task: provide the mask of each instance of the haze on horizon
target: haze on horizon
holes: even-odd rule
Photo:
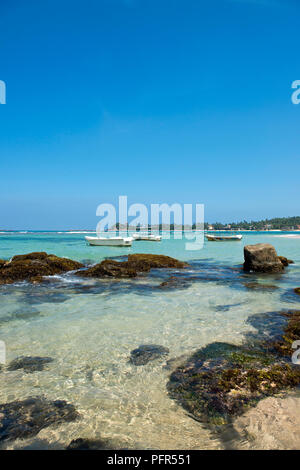
[[[117,203],[118,195],[128,195],[128,203],[205,203],[205,220],[226,222],[298,215],[300,106],[291,103],[292,82],[300,78],[298,50],[300,4],[298,0],[185,0],[71,0],[23,1],[1,4],[0,31],[1,56],[0,77],[6,84],[6,105],[0,104],[0,229],[56,230],[94,228],[97,222],[96,209],[99,203]]]

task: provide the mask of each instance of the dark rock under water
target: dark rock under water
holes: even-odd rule
[[[45,363],[46,364],[54,361],[54,359],[50,357],[28,356],[22,356],[15,359],[9,363],[7,370],[11,371],[15,371],[21,369],[28,373],[31,373],[36,371],[40,371],[44,370]]]
[[[43,429],[51,425],[74,421],[80,416],[73,405],[61,400],[50,401],[42,397],[31,397],[21,401],[16,401],[4,404],[0,404],[0,441],[9,440],[14,440],[20,438],[26,438],[37,435]]]
[[[163,346],[150,344],[148,345],[141,345],[136,349],[131,352],[130,362],[135,365],[138,366],[144,365],[151,361],[165,357],[169,354],[169,349]]]

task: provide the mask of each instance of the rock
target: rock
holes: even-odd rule
[[[40,371],[44,370],[44,365],[46,364],[54,361],[55,360],[49,357],[40,357],[22,356],[17,358],[10,362],[8,366],[7,370],[11,371],[15,371],[21,369],[28,373],[31,373],[36,371]]]
[[[10,262],[6,262],[5,265],[0,266],[0,284],[7,284],[25,280],[35,282],[40,282],[44,276],[48,276],[63,273],[69,271],[79,269],[84,266],[80,263],[66,258],[61,258],[51,254],[49,255],[44,252],[39,252],[35,253],[31,253],[24,255],[18,255],[13,257]]]
[[[129,278],[137,276],[137,272],[134,268],[129,265],[127,261],[121,262],[113,260],[107,260],[103,261],[100,263],[85,270],[78,272],[77,275],[87,277],[92,277],[101,278],[105,277],[122,278]]]
[[[137,366],[144,365],[151,361],[165,357],[169,354],[169,349],[165,347],[159,345],[155,345],[149,344],[151,345],[141,345],[136,349],[131,352],[130,362]]]
[[[290,260],[287,258],[282,256],[278,256],[279,259],[285,267],[289,266],[289,264],[294,264],[294,261]]]
[[[151,268],[182,268],[187,266],[186,264],[168,256],[161,255],[139,254],[135,254],[133,255],[129,255],[127,261],[118,261],[110,259],[107,259],[92,267],[77,273],[78,276],[103,278],[103,277],[124,278],[131,278],[135,277],[142,272],[149,272]]]
[[[276,273],[284,271],[284,265],[280,260],[277,254],[275,249],[272,245],[268,244],[261,243],[254,245],[248,245],[244,247],[244,256],[245,260],[244,265],[244,270],[249,271],[265,273]]]
[[[300,287],[296,288],[295,287],[294,292],[299,295],[300,295]]]
[[[294,341],[300,340],[300,310],[292,310],[288,312],[283,312],[282,315],[288,318],[287,326],[284,329],[283,335],[280,341],[275,342],[274,346],[276,350],[280,355],[285,356],[291,358],[294,351],[292,348],[292,345]]]
[[[0,268],[4,266],[7,262],[8,261],[0,259]]]
[[[269,284],[264,284],[256,282],[250,282],[242,284],[248,289],[260,291],[269,291],[276,290],[280,287]]]
[[[229,423],[233,417],[243,414],[249,407],[254,406],[263,398],[274,395],[300,384],[300,369],[289,364],[284,361],[279,361],[277,357],[266,350],[255,349],[252,347],[231,345],[226,343],[213,343],[199,350],[171,374],[167,387],[170,397],[174,399],[180,404],[196,419],[208,423],[218,425]]]
[[[136,264],[138,270],[142,270],[141,269],[144,265],[147,270],[149,265],[151,268],[177,268],[181,269],[187,267],[188,264],[177,260],[171,257],[163,255],[143,254],[132,254],[128,256],[128,262],[132,264],[132,265]]]
[[[167,280],[163,281],[158,287],[158,288],[163,289],[182,289],[187,288],[190,286],[190,282],[186,278],[177,276],[170,276]]]
[[[111,443],[107,440],[97,439],[93,439],[77,438],[79,439],[72,440],[66,449],[67,450],[106,450],[113,449],[110,444]]]
[[[59,400],[53,401],[49,401],[42,397],[31,397],[21,401],[16,401],[4,404],[0,404],[0,441],[8,440],[12,440],[20,438],[26,438],[37,435],[43,429],[54,424],[61,424],[64,422],[71,422],[77,419],[79,415],[74,406],[64,401]]]

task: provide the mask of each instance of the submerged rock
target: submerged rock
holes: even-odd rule
[[[43,429],[54,424],[58,425],[64,422],[70,422],[76,420],[79,416],[74,406],[64,401],[59,400],[53,401],[49,401],[42,397],[38,397],[34,398],[30,397],[23,401],[16,401],[4,404],[0,404],[0,441],[31,437],[36,435]]]
[[[158,345],[148,344],[150,345],[141,345],[136,349],[131,352],[130,362],[137,366],[144,365],[151,361],[165,357],[169,354],[169,349],[165,347]]]
[[[296,288],[295,287],[294,292],[299,295],[300,295],[300,287]]]
[[[72,440],[66,449],[67,450],[107,450],[114,449],[115,447],[111,445],[110,441],[109,440],[97,439],[77,438],[79,439]]]
[[[176,369],[171,375],[167,387],[170,397],[179,402],[195,419],[214,424],[224,424],[231,421],[232,417],[242,414],[248,408],[257,404],[259,400],[300,384],[300,369],[278,359],[275,355],[266,350],[255,349],[250,347],[232,345],[225,343],[213,343],[208,346],[199,350],[183,364]]]
[[[44,252],[36,252],[27,254],[14,256],[11,260],[0,267],[0,284],[7,284],[25,280],[33,282],[41,282],[43,277],[63,273],[83,267],[82,263],[65,258],[61,258],[51,254],[49,255]]]
[[[248,289],[262,291],[270,291],[279,289],[279,287],[277,286],[266,284],[255,282],[249,282],[242,284]]]
[[[7,369],[10,371],[15,371],[21,369],[28,373],[31,373],[36,371],[40,371],[44,370],[45,363],[46,364],[54,361],[54,359],[49,357],[40,357],[22,356],[17,358],[10,362]]]
[[[271,244],[261,243],[254,245],[248,245],[244,247],[244,270],[249,271],[265,273],[276,273],[284,271],[284,266],[282,262],[279,258],[274,247]]]
[[[94,277],[101,278],[105,277],[122,278],[131,278],[135,277],[142,272],[149,272],[153,268],[182,268],[187,266],[186,264],[168,256],[161,255],[139,254],[132,255],[129,255],[127,261],[120,261],[109,259],[104,260],[100,263],[85,270],[79,271],[76,275],[87,277]]]
[[[158,288],[163,289],[182,289],[186,288],[190,286],[190,283],[188,279],[183,277],[175,276],[170,276],[170,277],[161,283],[158,287]]]

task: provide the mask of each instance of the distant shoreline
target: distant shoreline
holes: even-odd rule
[[[294,234],[300,233],[300,229],[290,230],[281,230],[277,229],[271,230],[246,230],[248,229],[240,230],[231,229],[217,230],[208,230],[192,229],[188,228],[186,229],[176,229],[172,230],[160,229],[153,229],[153,231],[166,232],[193,232],[216,233],[229,233],[234,232],[245,233],[271,233]],[[98,233],[94,230],[0,230],[0,235],[13,234],[27,235],[30,234],[69,234],[93,234]],[[135,228],[128,228],[130,229],[110,230],[103,233],[128,232],[135,231]],[[145,229],[139,231],[144,232],[148,230]]]

